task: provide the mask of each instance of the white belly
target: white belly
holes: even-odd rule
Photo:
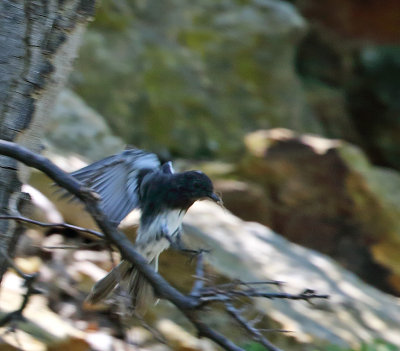
[[[135,243],[135,247],[149,262],[158,257],[159,254],[170,246],[170,241],[164,236],[168,235],[173,241],[175,236],[179,234],[181,230],[182,221],[186,211],[174,210],[168,212],[164,215],[157,216],[155,220],[147,226],[139,228],[137,238]]]

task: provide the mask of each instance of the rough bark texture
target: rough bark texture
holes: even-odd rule
[[[93,15],[95,0],[1,0],[0,5],[0,139],[17,142],[36,152],[40,151],[41,145],[40,141],[43,125],[52,108],[55,97],[65,82],[73,60],[76,55],[81,35],[89,18]],[[17,164],[15,160],[4,156],[0,156],[0,214],[14,213],[17,209],[21,198],[20,191],[20,185],[28,179],[29,173],[27,168]],[[19,232],[12,222],[0,221],[0,246],[11,254],[16,240],[15,236]],[[5,263],[0,259],[0,280],[5,269]]]

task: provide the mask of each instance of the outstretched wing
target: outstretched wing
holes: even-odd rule
[[[140,206],[138,190],[139,180],[138,178],[140,171],[147,169],[150,170],[160,170],[160,162],[155,154],[149,153],[136,149],[131,149],[103,159],[74,172],[70,174],[100,195],[101,199],[101,208],[111,221],[118,224],[134,209]]]

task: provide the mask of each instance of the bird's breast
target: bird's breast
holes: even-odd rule
[[[179,210],[168,210],[170,211],[165,211],[157,215],[152,219],[139,227],[138,234],[135,244],[135,246],[141,254],[148,258],[152,258],[159,255],[159,254],[170,246],[170,241],[165,237],[168,236],[173,240],[176,235],[179,235],[185,211]]]

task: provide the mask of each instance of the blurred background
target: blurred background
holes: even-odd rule
[[[326,275],[338,269],[341,273],[330,282],[336,286],[349,278],[353,288],[375,298],[375,304],[359,306],[363,294],[353,294],[351,303],[341,305],[346,310],[357,311],[357,317],[339,316],[335,308],[313,320],[331,320],[323,334],[286,323],[288,316],[272,315],[274,327],[285,325],[297,334],[272,336],[287,349],[320,349],[332,344],[345,349],[358,349],[363,342],[379,350],[396,350],[400,344],[400,320],[393,313],[400,310],[400,133],[400,2],[396,0],[325,0],[204,0],[200,1],[166,0],[101,0],[95,18],[84,35],[82,45],[67,87],[59,97],[55,111],[46,127],[46,153],[68,171],[121,150],[127,144],[158,153],[164,159],[177,160],[177,169],[200,168],[212,177],[227,209],[242,220],[258,222],[292,242],[312,250],[305,252],[301,274],[310,268],[306,258],[321,254],[337,268],[330,268]],[[90,226],[81,213],[53,198],[53,204],[41,212],[42,218],[63,220],[77,225]],[[46,179],[35,173],[30,184],[50,198],[53,194]],[[172,255],[166,255],[165,274],[173,279],[177,274]],[[87,281],[81,290],[88,290],[95,279],[93,273],[81,272]],[[55,310],[64,312],[69,302],[54,300]],[[237,272],[248,257],[237,251]],[[172,349],[206,349],[205,344],[185,348],[179,343]],[[232,278],[218,265],[209,270]],[[266,271],[265,277],[282,280],[281,275]],[[109,270],[108,255],[98,266]],[[56,240],[53,233],[46,232],[46,240]],[[285,241],[289,260],[291,243]],[[333,327],[343,322],[341,333]],[[246,347],[252,350],[260,349],[250,343]]]
[[[196,4],[182,1],[114,1],[106,0],[101,2],[94,21],[85,35],[84,42],[71,79],[71,88],[105,118],[111,129],[128,143],[160,151],[166,150],[175,156],[198,158],[202,157],[237,160],[243,155],[243,135],[256,129],[282,127],[332,138],[339,138],[361,146],[374,164],[400,168],[398,140],[399,122],[399,6],[397,1],[385,1],[384,7],[380,1],[326,1],[322,3],[310,0],[290,1],[202,1]]]

